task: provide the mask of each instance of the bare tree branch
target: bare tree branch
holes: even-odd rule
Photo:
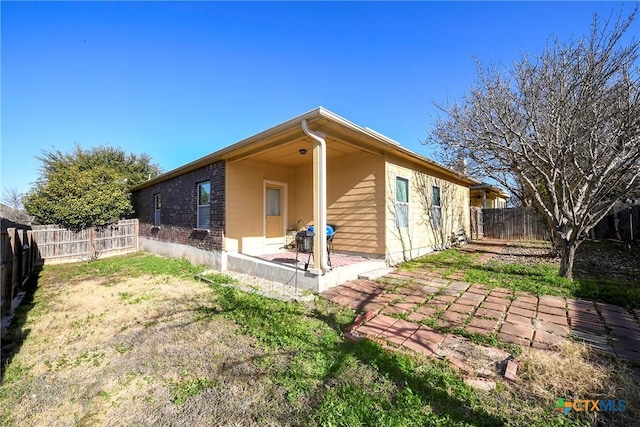
[[[618,200],[632,194],[639,194],[640,168],[640,71],[638,65],[640,43],[634,39],[623,46],[623,38],[636,16],[637,6],[630,16],[601,20],[595,15],[588,36],[564,43],[552,38],[540,56],[524,55],[508,70],[501,70],[494,66],[484,67],[476,60],[477,82],[461,102],[447,107],[438,106],[447,118],[438,120],[427,140],[440,148],[444,163],[467,159],[470,174],[482,179],[491,178],[511,191],[524,204],[532,203],[545,217],[563,254],[560,271],[561,276],[572,277],[573,254],[581,241]]]

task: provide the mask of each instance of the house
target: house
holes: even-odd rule
[[[10,206],[0,202],[0,218],[3,224],[2,229],[3,231],[10,227],[18,226],[22,227],[26,226],[27,227],[31,225],[32,219],[24,209],[18,209]],[[4,225],[6,224],[12,224],[14,225]]]
[[[482,183],[470,186],[470,198],[472,207],[478,207],[486,209],[497,209],[506,208],[507,202],[509,195],[500,189],[487,183],[483,182]]]
[[[469,187],[479,183],[403,147],[395,141],[370,129],[359,126],[322,107],[310,111],[190,163],[146,181],[133,189],[132,201],[140,224],[140,245],[144,250],[172,256],[186,256],[194,262],[204,263],[220,270],[235,270],[286,282],[293,278],[304,287],[319,291],[356,277],[365,269],[373,269],[421,256],[447,244],[453,231],[469,230]],[[280,251],[294,240],[296,232],[310,224],[317,225],[308,269],[280,266],[260,258],[264,254]],[[363,261],[359,267],[346,268],[331,266],[325,224],[333,224],[337,230],[332,242],[334,253],[360,257]]]

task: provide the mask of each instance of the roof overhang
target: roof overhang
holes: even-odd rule
[[[397,142],[371,129],[359,126],[322,107],[318,107],[227,147],[146,181],[132,188],[133,191],[141,189],[170,179],[197,169],[220,160],[231,162],[237,161],[255,156],[265,151],[274,149],[283,144],[307,139],[301,127],[302,120],[307,120],[309,127],[315,131],[322,131],[332,140],[353,145],[362,150],[383,155],[392,154],[423,166],[464,185],[472,186],[479,184],[479,182],[456,172],[439,163],[425,157],[403,147]]]
[[[490,193],[498,196],[502,198],[508,199],[509,195],[501,189],[486,183],[480,183],[482,184],[472,185],[470,186],[470,190],[484,190]]]

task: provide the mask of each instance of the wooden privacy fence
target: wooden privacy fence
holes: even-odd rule
[[[127,219],[108,227],[100,229],[91,228],[76,232],[50,225],[32,226],[30,230],[19,228],[8,228],[0,234],[1,257],[1,276],[2,304],[3,309],[11,306],[11,302],[19,289],[24,286],[35,266],[45,264],[70,262],[133,252],[138,250],[138,219]]]
[[[138,250],[138,219],[133,219],[121,220],[116,224],[100,229],[90,228],[75,232],[53,225],[33,226],[34,241],[37,246],[37,254],[36,263],[56,263],[71,262],[90,258],[95,254],[99,256],[107,256],[131,252]]]
[[[477,207],[470,207],[470,225],[471,229],[470,232],[470,236],[469,236],[471,240],[480,240],[483,236],[483,212],[481,208]]]
[[[593,239],[614,239],[628,241],[636,241],[640,240],[640,205],[635,205],[631,206],[624,206],[619,208],[614,212],[608,215],[599,222],[592,230],[589,234]]]
[[[494,209],[482,209],[481,220],[475,220],[476,230],[480,229],[478,237],[474,235],[474,211],[471,212],[472,239],[482,238],[482,232],[485,237],[501,239],[549,240],[550,234],[545,225],[531,208],[525,207]],[[625,206],[603,218],[589,233],[589,237],[593,239],[614,239],[628,241],[635,241],[640,240],[640,205]]]
[[[19,229],[11,227],[0,233],[0,249],[1,253],[0,274],[1,281],[0,288],[0,304],[3,314],[11,311],[11,303],[18,292],[22,288],[29,278],[34,267],[33,252],[31,249],[33,235],[31,230]]]
[[[519,207],[515,208],[495,209],[482,209],[482,224],[484,237],[499,239],[518,240],[545,240],[549,238],[549,232],[544,224],[536,213],[531,208],[525,207]]]

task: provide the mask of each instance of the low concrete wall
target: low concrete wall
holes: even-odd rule
[[[327,272],[323,275],[318,275],[311,271],[307,271],[286,265],[278,264],[242,254],[228,254],[228,266],[229,270],[240,272],[290,285],[294,288],[297,279],[297,286],[301,289],[306,289],[316,292],[322,292],[330,288],[341,284],[347,281],[357,279],[360,274],[382,268],[386,266],[385,260],[375,260],[337,267]]]
[[[187,245],[172,243],[140,237],[139,241],[140,249],[156,254],[173,258],[186,258],[193,264],[202,264],[220,271],[230,270],[259,277],[289,285],[293,287],[297,284],[298,288],[310,290],[314,292],[321,292],[344,282],[357,279],[359,274],[386,267],[385,260],[373,260],[335,268],[321,276],[312,272],[286,265],[278,264],[247,255],[235,253],[230,253],[200,249]]]
[[[139,244],[140,249],[152,253],[172,258],[187,258],[192,264],[199,265],[204,265],[220,271],[227,270],[227,254],[221,251],[200,249],[189,245],[168,242],[140,237]]]
[[[287,284],[293,287],[297,284],[300,289],[308,289],[317,292],[319,288],[319,276],[307,271],[293,267],[278,264],[242,254],[233,253],[235,254],[228,254],[228,269],[234,271],[251,275],[282,283]]]
[[[321,292],[341,284],[348,281],[357,279],[359,275],[368,272],[386,267],[386,261],[382,260],[372,260],[346,266],[341,266],[331,270],[324,275],[319,277],[318,287],[317,292]]]
[[[423,247],[407,249],[404,254],[407,258],[407,260],[411,259],[415,259],[434,252],[434,246],[426,246],[428,247]],[[406,261],[405,260],[402,251],[397,251],[395,252],[389,252],[387,255],[387,261],[389,265],[394,266]]]

